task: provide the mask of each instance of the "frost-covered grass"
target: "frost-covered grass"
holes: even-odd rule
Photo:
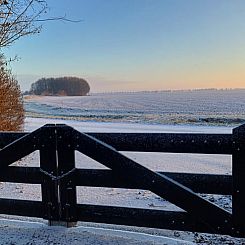
[[[202,90],[200,91],[185,91],[163,92],[152,92],[122,93],[92,94],[91,96],[73,97],[53,97],[49,96],[37,97],[29,97],[25,99],[25,105],[27,116],[39,117],[62,118],[79,120],[84,121],[113,122],[131,122],[157,124],[176,124],[219,125],[235,125],[245,122],[245,90]]]

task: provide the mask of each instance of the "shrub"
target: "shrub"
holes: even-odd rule
[[[10,72],[11,71],[6,68],[6,65],[3,58],[1,56],[0,59],[0,113],[0,131],[19,131],[23,129],[24,119],[24,113],[23,102],[20,88],[17,82]]]

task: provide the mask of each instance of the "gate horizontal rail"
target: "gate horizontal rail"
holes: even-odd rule
[[[163,172],[158,172],[159,174],[163,174],[186,186],[190,188],[194,191],[198,193],[217,194],[228,195],[232,195],[232,175],[202,174],[183,173]],[[138,185],[130,183],[126,183],[118,178],[111,170],[93,169],[76,169],[70,177],[72,179],[76,186],[104,187],[118,188],[135,189],[144,189],[148,187],[143,185]],[[5,182],[33,184],[42,184],[42,174],[39,167],[20,167],[10,166],[3,170],[0,174],[0,182]]]
[[[156,228],[194,231],[203,232],[212,232],[212,229],[208,229],[192,217],[185,212],[181,211],[173,211],[157,210],[136,208],[132,208],[111,206],[94,205],[82,204],[77,204],[77,212],[79,219],[87,222],[106,223],[110,224],[131,225],[136,226]]]
[[[31,133],[0,133],[0,182],[6,182],[36,184],[41,184],[42,194],[42,201],[33,201],[10,199],[0,199],[0,213],[15,215],[38,217],[55,221],[75,222],[79,220],[83,221],[130,225],[205,232],[225,234],[241,237],[245,237],[245,226],[243,221],[245,217],[245,203],[244,199],[245,191],[245,125],[235,128],[231,134],[161,133],[81,133],[65,125],[46,125]],[[204,174],[191,173],[153,172],[123,155],[118,151],[158,152],[232,155],[232,175]],[[185,211],[172,211],[108,206],[77,204],[76,186],[106,187],[149,190],[178,206]],[[204,199],[196,193],[202,193],[226,195],[232,195],[232,213],[227,211]],[[75,165],[75,151],[79,151],[104,165],[110,169],[77,169]],[[40,152],[40,167],[18,167],[9,165],[23,157],[37,150]]]
[[[225,154],[232,155],[232,147],[234,143],[232,139],[232,134],[198,134],[192,133],[188,134],[180,133],[85,133],[85,134],[93,137],[113,147],[119,151],[151,152],[158,152],[181,153],[188,153],[211,154]],[[20,138],[29,134],[30,133],[0,133],[0,148],[1,148]]]
[[[15,215],[20,216],[37,217],[42,218],[43,216],[43,211],[42,202],[38,201],[24,200],[12,199],[8,199],[0,198],[0,210],[1,214]]]

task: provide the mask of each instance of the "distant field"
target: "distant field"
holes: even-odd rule
[[[191,124],[204,125],[208,124],[215,125],[233,125],[245,123],[245,89],[243,90],[211,90],[189,91],[159,92],[118,93],[94,94],[90,96],[74,97],[52,97],[48,96],[42,97],[29,97],[25,98],[25,107],[27,116],[38,117],[44,117],[73,119],[85,121],[122,122],[148,123],[159,124]]]

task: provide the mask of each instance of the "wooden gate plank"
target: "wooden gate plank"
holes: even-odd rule
[[[245,125],[241,125],[243,126],[238,127],[233,130],[233,140],[234,144],[233,145],[232,168],[233,187],[232,202],[233,236],[240,236],[245,237]]]
[[[44,127],[42,127],[29,134],[24,136],[14,141],[0,150],[0,167],[5,167],[26,156],[38,149],[40,148],[39,139],[44,131]]]

